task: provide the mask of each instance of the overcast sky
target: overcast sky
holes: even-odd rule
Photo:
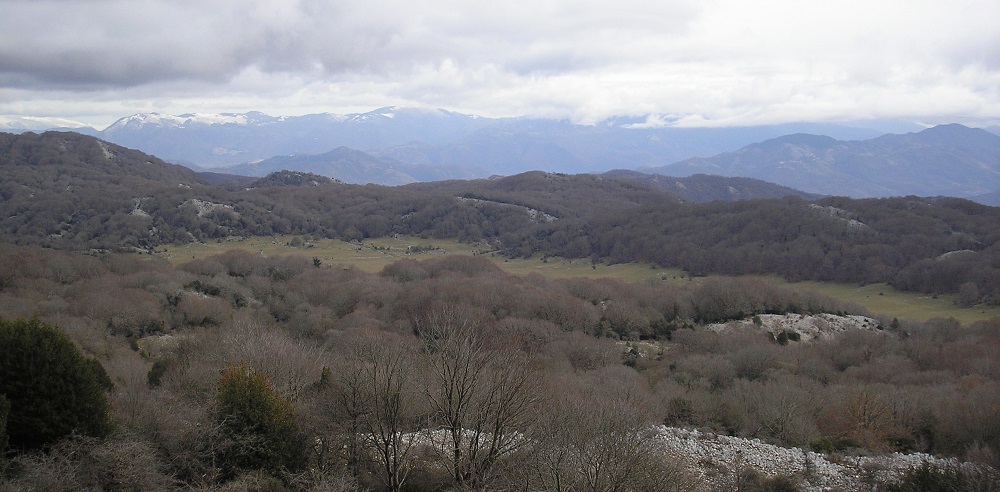
[[[119,117],[141,112],[181,113],[262,111],[272,115],[362,112],[389,105],[439,108],[486,116],[544,116],[593,123],[613,115],[658,115],[649,121],[688,125],[740,125],[796,121],[833,121],[900,118],[928,124],[956,122],[977,126],[1000,124],[1000,0],[511,0],[492,2],[473,0],[0,0],[0,114],[72,118],[102,128]]]

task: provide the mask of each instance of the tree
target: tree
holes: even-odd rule
[[[2,395],[0,395],[0,477],[2,477],[4,473],[6,465],[6,452],[8,440],[7,429],[7,420],[10,408],[10,402]]]
[[[31,320],[0,321],[0,347],[4,348],[0,362],[0,392],[9,402],[10,409],[6,422],[9,444],[15,449],[30,450],[46,448],[71,433],[100,438],[107,436],[112,429],[108,399],[103,390],[94,364],[88,361],[68,337],[56,328],[43,323],[36,318]]]
[[[531,435],[535,445],[524,471],[530,490],[603,492],[608,491],[655,491],[670,492],[697,489],[697,484],[684,472],[682,467],[670,461],[657,444],[655,428],[651,426],[652,402],[646,398],[647,389],[632,370],[619,366],[592,371],[586,379],[556,379],[550,382],[550,392],[560,396],[549,401]]]
[[[298,471],[304,466],[306,449],[304,437],[297,426],[291,403],[275,393],[267,376],[244,363],[229,365],[224,371],[218,384],[215,413],[215,418],[218,426],[214,454],[225,478],[232,478],[244,471],[262,470],[273,475],[284,471]]]
[[[411,370],[413,360],[403,348],[385,345],[374,340],[357,347],[354,355],[368,389],[369,410],[362,419],[362,430],[367,447],[372,450],[384,484],[392,492],[401,490],[411,469],[410,451],[414,444],[419,421],[418,394],[413,388]]]
[[[537,398],[531,386],[533,379],[526,359],[521,353],[487,347],[479,325],[473,313],[451,306],[433,308],[416,326],[424,343],[429,372],[426,392],[432,412],[447,434],[453,480],[460,486],[478,487],[490,480],[494,466],[526,445],[523,432],[531,423]]]

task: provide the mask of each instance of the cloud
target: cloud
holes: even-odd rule
[[[279,115],[397,104],[439,107],[493,116],[523,114],[564,117],[592,123],[612,115],[671,114],[693,124],[744,124],[809,119],[920,117],[999,121],[1000,33],[992,20],[1000,17],[1000,4],[994,0],[904,0],[857,1],[621,0],[613,4],[594,0],[471,2],[455,0],[296,0],[33,0],[2,0],[5,14],[0,21],[0,112],[96,119],[153,109],[165,112],[265,110]]]

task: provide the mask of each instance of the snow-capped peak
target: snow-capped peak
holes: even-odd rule
[[[41,131],[59,128],[86,128],[90,126],[86,124],[73,120],[62,118],[25,116],[6,115],[0,115],[0,129],[9,130],[20,130]]]
[[[178,115],[170,115],[153,112],[151,113],[140,113],[120,119],[106,129],[112,131],[116,129],[129,128],[139,128],[149,125],[174,128],[179,128],[193,126],[205,126],[235,124],[239,125],[264,124],[280,120],[259,112],[237,113],[189,113]]]

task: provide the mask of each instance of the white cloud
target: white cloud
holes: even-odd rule
[[[93,123],[144,110],[169,113],[263,111],[275,114],[360,111],[391,104],[439,107],[491,116],[527,114],[570,118],[587,123],[620,114],[674,114],[685,124],[736,124],[873,117],[992,123],[1000,122],[1000,30],[995,27],[1000,5],[996,0],[904,0],[847,1],[631,0],[615,2],[580,0],[477,2],[434,0],[297,0],[83,0],[1,0],[5,14],[0,21],[0,114],[70,117]]]

